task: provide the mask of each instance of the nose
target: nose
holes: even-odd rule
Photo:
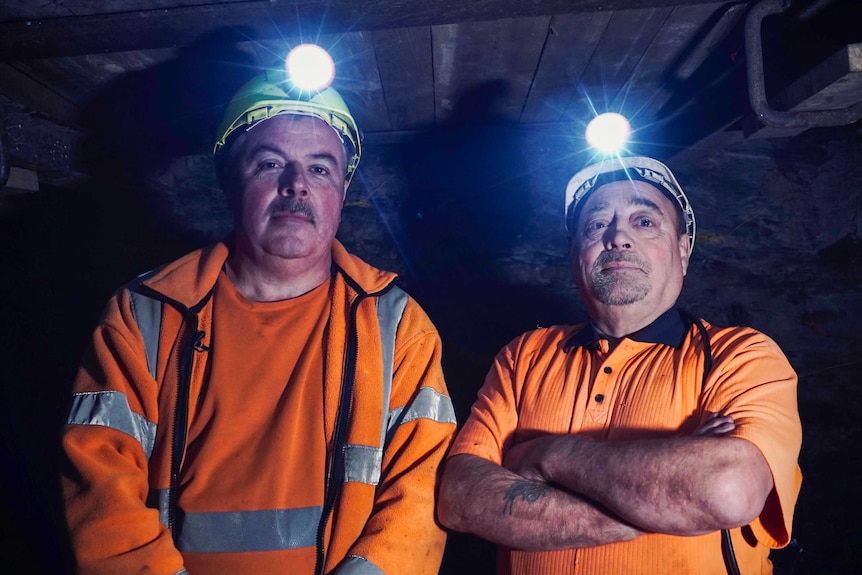
[[[632,248],[632,243],[633,239],[630,230],[620,225],[618,221],[613,221],[607,228],[603,238],[606,250],[627,250]]]
[[[278,185],[278,194],[282,196],[289,197],[295,196],[304,197],[308,195],[308,185],[303,171],[298,167],[292,164],[287,164],[279,178]]]

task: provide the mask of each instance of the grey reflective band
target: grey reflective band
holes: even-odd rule
[[[130,290],[130,300],[131,310],[142,335],[149,372],[153,378],[157,380],[157,373],[156,369],[157,363],[159,336],[161,321],[162,302],[158,300]]]
[[[151,489],[148,495],[147,506],[159,510],[159,522],[168,527],[169,525],[169,513],[170,489],[161,489],[153,490]]]
[[[182,570],[177,572],[175,575],[189,575],[187,571],[184,569]]]
[[[377,485],[380,479],[381,473],[383,449],[374,447],[361,445],[347,445],[345,448],[345,482],[357,482],[372,485]]]
[[[453,405],[449,397],[438,392],[434,389],[429,387],[422,387],[419,392],[408,407],[404,411],[400,419],[399,425],[421,418],[428,419],[440,423],[456,423],[456,419]]]
[[[429,387],[422,387],[409,405],[391,410],[389,417],[389,427],[388,431],[390,436],[401,425],[419,419],[429,419],[438,423],[447,423],[456,424],[456,420],[454,408],[450,398]]]
[[[394,287],[375,299],[380,336],[382,361],[382,400],[381,413],[388,414],[392,386],[395,343],[399,324],[408,300],[408,295],[398,287]],[[383,448],[385,444],[387,433],[386,420],[381,419],[380,440],[378,447],[362,445],[345,445],[345,461],[344,482],[357,482],[375,486],[379,483],[382,471]]]
[[[142,446],[145,456],[149,461],[154,446],[157,426],[139,414],[132,411],[125,394],[118,391],[105,391],[101,392],[74,393],[67,423],[73,424],[105,426],[122,432],[136,439]]]
[[[181,532],[177,545],[180,551],[202,553],[228,553],[266,551],[294,549],[314,546],[316,542],[316,533],[322,510],[321,506],[301,508],[251,511],[185,513]]]
[[[362,557],[352,555],[347,558],[335,572],[335,575],[385,575],[383,571],[372,562]]]
[[[408,295],[398,287],[393,287],[390,291],[377,298],[377,313],[380,332],[383,371],[382,382],[382,409],[381,413],[385,414],[389,411],[392,383],[393,379],[394,353],[397,330],[408,300]],[[381,422],[380,448],[385,445],[387,431],[385,422]]]

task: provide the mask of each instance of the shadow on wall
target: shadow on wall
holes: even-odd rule
[[[193,245],[202,245],[218,239],[232,224],[226,202],[217,186],[210,154],[216,128],[232,94],[257,72],[252,55],[232,47],[244,36],[238,31],[231,30],[214,33],[181,50],[175,58],[141,71],[123,75],[94,96],[85,108],[81,119],[87,134],[82,160],[86,170],[106,193],[105,204],[109,222],[118,222],[117,214],[132,216],[146,227],[166,231]],[[112,228],[111,235],[125,232]]]
[[[535,327],[572,320],[574,302],[558,301],[545,290],[531,288],[530,283],[506,277],[501,271],[522,239],[533,212],[528,177],[535,164],[528,161],[527,144],[517,126],[505,123],[495,112],[495,107],[507,90],[506,82],[500,81],[480,85],[457,102],[447,123],[429,130],[405,149],[402,164],[409,187],[402,208],[403,237],[399,238],[407,271],[402,278],[405,288],[421,303],[440,331],[443,343],[443,367],[459,421],[464,421],[498,349],[521,333]],[[441,574],[495,574],[495,546],[471,535],[450,533]]]
[[[65,531],[59,484],[59,435],[66,416],[72,380],[101,310],[112,292],[139,273],[169,261],[208,240],[159,203],[165,199],[147,189],[145,176],[178,157],[206,153],[221,111],[220,105],[246,77],[247,54],[217,52],[216,47],[224,38],[211,37],[180,52],[176,58],[144,71],[125,75],[94,96],[80,119],[85,138],[83,162],[91,179],[77,189],[55,189],[45,186],[36,194],[0,197],[0,338],[0,564],[0,572],[54,575],[71,574],[74,568]]]
[[[519,286],[518,278],[507,277],[504,264],[512,262],[514,249],[524,243],[523,235],[533,214],[529,175],[535,164],[530,162],[524,135],[517,126],[505,122],[494,112],[497,104],[508,88],[503,80],[480,85],[457,101],[449,120],[445,124],[427,131],[405,148],[402,163],[408,187],[401,214],[403,237],[397,239],[403,248],[406,267],[405,279],[411,292],[421,297],[432,318],[451,340],[471,350],[490,333],[500,334],[502,341],[491,341],[492,354],[516,335],[538,324],[557,323],[570,318],[572,302],[549,302],[547,293]]]

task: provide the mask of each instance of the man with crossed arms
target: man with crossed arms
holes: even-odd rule
[[[796,375],[777,345],[763,334],[746,327],[721,328],[687,315],[676,307],[695,238],[695,218],[687,198],[667,166],[651,158],[625,157],[590,165],[572,178],[567,189],[566,213],[575,277],[590,318],[588,323],[539,329],[520,336],[499,352],[466,422],[449,454],[442,482],[438,512],[443,525],[480,536],[500,545],[498,572],[512,575],[603,574],[677,574],[772,573],[769,550],[789,543],[793,511],[801,481],[797,460],[802,436],[796,401]]]

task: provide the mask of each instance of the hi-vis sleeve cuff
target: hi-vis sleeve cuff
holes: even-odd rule
[[[454,408],[449,397],[429,387],[422,387],[412,401],[406,406],[392,409],[389,413],[385,441],[387,445],[399,426],[421,418],[444,424],[456,424]],[[377,485],[380,479],[383,454],[385,447],[378,447],[349,444],[345,446],[345,482],[351,481],[373,485]]]
[[[141,445],[147,459],[151,457],[155,441],[157,426],[132,410],[124,393],[116,391],[74,393],[67,423],[72,424],[105,426],[120,431],[136,439]]]
[[[422,387],[414,399],[406,406],[392,409],[389,414],[388,436],[391,436],[400,425],[419,419],[429,419],[435,422],[457,424],[454,408],[450,398],[430,387]]]

